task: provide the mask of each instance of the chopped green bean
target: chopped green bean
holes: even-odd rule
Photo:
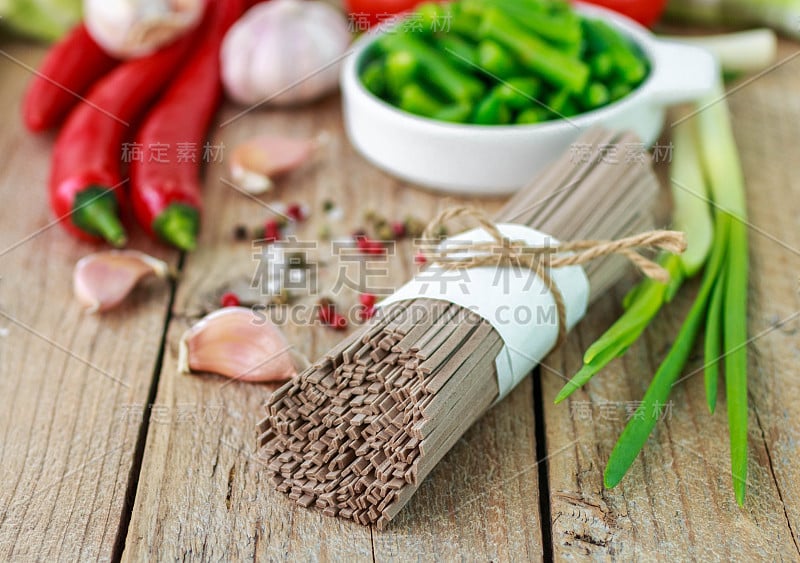
[[[432,117],[441,121],[457,123],[464,123],[468,122],[473,112],[472,105],[461,103],[459,104],[454,104],[443,108],[434,115]]]
[[[475,72],[479,66],[478,49],[462,38],[454,34],[441,33],[435,37],[435,43],[445,54],[454,65],[456,65],[464,71],[471,73]]]
[[[636,51],[633,45],[605,22],[594,19],[583,19],[584,33],[591,51],[596,53],[607,52],[612,58],[614,62],[614,73],[629,84],[635,85],[641,82],[647,74],[647,66],[644,60]]]
[[[546,98],[546,105],[550,111],[558,117],[570,117],[579,113],[578,107],[572,97],[569,89],[564,88],[553,93]]]
[[[543,122],[549,120],[549,113],[546,109],[539,107],[531,107],[520,112],[516,118],[515,123],[520,124],[533,124]]]
[[[581,95],[581,103],[586,110],[598,108],[607,104],[610,100],[610,94],[608,88],[600,82],[592,82]]]
[[[473,118],[473,123],[484,125],[500,125],[510,123],[511,119],[511,111],[503,102],[500,98],[493,94],[489,94],[477,105]]]
[[[514,59],[504,48],[494,41],[486,39],[481,41],[478,47],[478,64],[481,70],[487,73],[494,78],[504,80],[518,73],[517,65]]]
[[[589,60],[590,69],[591,69],[592,78],[596,79],[605,80],[611,77],[614,67],[614,60],[608,52],[601,52],[592,56]]]
[[[613,102],[625,97],[626,96],[631,93],[632,89],[628,84],[620,83],[613,86],[610,90],[610,100]]]
[[[448,12],[443,5],[435,2],[427,2],[417,6],[415,13],[415,21],[423,30],[423,32],[433,32],[437,31],[439,26],[448,18]]]
[[[362,72],[361,77],[362,82],[367,89],[376,96],[383,97],[386,92],[386,85],[384,61],[380,59],[376,59],[365,66]]]
[[[481,82],[472,76],[464,74],[452,65],[449,59],[436,49],[418,38],[407,34],[390,33],[381,37],[378,41],[379,45],[388,53],[396,50],[405,50],[411,53],[418,61],[419,65],[425,69],[427,78],[437,87],[452,101],[457,102],[472,101],[481,96],[485,88]]]
[[[481,39],[479,33],[480,17],[469,13],[463,12],[462,10],[453,8],[445,17],[450,31],[462,37],[476,42]],[[457,4],[452,6],[459,6]]]
[[[403,87],[399,97],[399,102],[400,108],[411,113],[427,117],[434,117],[444,109],[444,105],[438,100],[427,92],[423,87],[413,82]]]
[[[413,13],[414,27],[398,26],[377,38],[362,60],[360,75],[366,89],[390,103],[414,108],[414,113],[451,122],[508,123],[532,123],[562,117],[568,117],[604,106],[629,94],[645,77],[649,69],[647,61],[636,45],[603,21],[588,20],[575,11],[566,0],[457,0],[449,2],[429,1],[417,6]],[[439,109],[422,102],[421,93]],[[413,83],[417,86],[407,91],[406,86]]]
[[[560,45],[576,45],[580,43],[583,35],[580,17],[575,13],[570,11],[554,14],[541,13],[535,8],[531,8],[523,3],[507,3],[501,8],[523,27],[544,39]]]
[[[512,50],[524,66],[558,87],[567,88],[576,93],[582,91],[589,78],[589,67],[578,59],[568,56],[554,47],[535,37],[528,34],[504,13],[497,9],[486,10],[480,29],[481,37],[492,39]]]
[[[495,94],[512,109],[517,110],[522,110],[536,103],[537,98],[540,96],[542,88],[540,81],[535,78],[515,77],[507,80],[495,87]]]
[[[395,96],[399,96],[401,91],[405,85],[414,80],[419,70],[419,60],[409,51],[404,49],[391,52],[386,57],[385,69],[386,85],[390,93]]]

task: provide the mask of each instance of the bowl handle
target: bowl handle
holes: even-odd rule
[[[659,103],[667,105],[693,101],[705,95],[709,94],[719,78],[719,66],[714,56],[708,51],[700,47],[682,44],[677,42],[660,40],[654,42],[653,54],[655,71],[651,84],[652,99]]]

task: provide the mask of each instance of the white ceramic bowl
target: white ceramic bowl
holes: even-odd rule
[[[633,131],[649,146],[658,138],[664,121],[666,105],[695,100],[710,91],[719,72],[713,56],[701,48],[656,39],[649,31],[628,18],[600,7],[579,3],[576,8],[585,15],[603,18],[640,47],[650,61],[651,71],[645,82],[629,95],[605,107],[570,118],[530,125],[488,126],[446,123],[416,116],[394,107],[370,93],[361,83],[358,72],[363,55],[381,31],[370,32],[358,40],[342,67],[341,79],[345,125],[351,142],[360,153],[377,166],[405,180],[442,191],[481,195],[498,195],[512,192],[524,185],[572,144],[582,132],[596,125]]]

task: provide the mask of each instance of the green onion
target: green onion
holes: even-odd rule
[[[699,292],[669,352],[657,371],[638,409],[626,426],[611,454],[605,471],[604,482],[608,488],[619,483],[641,450],[658,419],[673,386],[685,365],[704,321],[706,325],[705,361],[707,401],[712,412],[715,406],[719,358],[724,358],[733,487],[738,505],[744,505],[747,470],[747,430],[748,416],[747,393],[747,298],[749,261],[744,181],[722,89],[719,84],[714,92],[699,102],[699,108],[694,116],[684,119],[680,126],[696,122],[701,160],[715,209],[715,224],[711,254],[704,271]],[[632,307],[642,298],[637,294],[633,299]]]
[[[751,26],[755,25],[771,27],[778,31],[796,39],[800,38],[800,3],[796,0],[672,0],[668,3],[667,16],[673,20],[716,27],[722,25]]]
[[[721,214],[729,218],[728,259],[725,280],[723,339],[723,348],[730,440],[733,485],[737,501],[741,506],[744,502],[747,471],[747,428],[748,416],[747,393],[747,298],[749,266],[747,220],[744,181],[732,130],[728,108],[721,85],[714,92],[699,103],[700,110],[696,116],[703,160],[713,199]]]
[[[659,367],[638,408],[625,427],[611,454],[604,473],[604,485],[609,488],[616,486],[621,480],[641,450],[660,417],[673,385],[685,366],[703,322],[706,308],[715,280],[724,267],[725,254],[726,248],[724,238],[726,230],[720,229],[710,256],[708,265],[704,273],[698,295],[672,346],[664,360]]]
[[[685,278],[695,276],[707,260],[713,238],[713,228],[694,121],[686,119],[673,129],[673,158],[670,172],[674,208],[673,213],[673,224],[676,229],[685,232],[687,239],[687,250],[679,257],[666,255],[659,261],[670,275],[670,283],[666,284],[651,280],[644,280],[626,296],[624,304],[627,311],[585,352],[583,368],[562,388],[556,398],[556,403],[561,402],[586,383],[610,362],[623,354],[641,335],[665,303],[670,302]]]
[[[724,73],[732,74],[759,72],[774,63],[777,51],[777,36],[771,29],[755,29],[718,35],[704,36],[662,36],[663,39],[702,47],[710,51],[717,59]],[[797,24],[800,28],[800,18]]]

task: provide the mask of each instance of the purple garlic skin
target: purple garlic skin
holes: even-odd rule
[[[297,365],[302,363],[280,329],[268,320],[243,307],[226,307],[207,315],[184,333],[180,344],[178,368],[180,373],[191,373],[200,372],[213,373],[236,380],[251,382],[283,382],[297,375]]]

